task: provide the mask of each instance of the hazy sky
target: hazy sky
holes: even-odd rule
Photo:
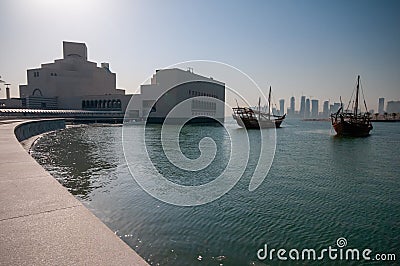
[[[18,96],[18,84],[26,84],[26,69],[39,67],[41,63],[51,62],[62,57],[62,40],[85,42],[88,47],[89,60],[96,62],[109,62],[111,70],[117,73],[117,86],[132,92],[157,69],[183,61],[200,59],[220,61],[232,65],[248,74],[266,91],[270,84],[274,89],[275,99],[284,98],[287,106],[290,96],[296,96],[296,110],[302,94],[322,100],[338,101],[340,94],[345,100],[351,96],[357,73],[361,76],[369,107],[377,110],[377,97],[384,97],[388,100],[400,100],[400,1],[336,0],[294,1],[211,1],[187,0],[183,1],[65,0],[1,0],[0,5],[0,31],[1,35],[0,58],[0,74],[4,80],[12,84],[12,96]],[[4,87],[2,83],[0,97],[4,97]],[[255,100],[259,95],[251,95]]]

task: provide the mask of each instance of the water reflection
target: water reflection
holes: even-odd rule
[[[117,177],[112,174],[112,170],[117,167],[118,162],[112,155],[109,143],[114,138],[119,138],[115,129],[107,127],[100,128],[99,132],[93,135],[93,131],[87,130],[86,127],[75,127],[65,130],[51,133],[43,136],[36,144],[32,152],[32,156],[42,165],[64,186],[74,195],[83,199],[89,199],[88,195],[95,189],[101,188],[108,184],[111,180]]]
[[[337,167],[346,168],[345,170],[349,172],[357,171],[357,168],[361,170],[363,168],[367,165],[371,158],[366,157],[366,155],[371,153],[371,137],[361,138],[347,138],[332,136],[330,140],[330,149],[332,161]]]

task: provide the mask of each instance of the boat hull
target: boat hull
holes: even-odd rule
[[[373,127],[370,123],[352,123],[345,121],[341,121],[337,122],[333,122],[333,126],[338,136],[362,137],[364,137],[369,136],[370,132],[371,131]]]
[[[236,121],[239,126],[248,129],[254,129],[275,128],[279,128],[286,116],[286,113],[282,116],[276,116],[260,112],[260,110],[257,115],[251,108],[243,107],[232,108],[233,112],[232,116]]]
[[[274,128],[278,128],[280,127],[282,123],[284,118],[280,119],[270,120],[262,120],[260,121],[254,118],[252,119],[242,119],[239,117],[235,117],[234,115],[234,118],[239,126],[248,129],[255,129]]]

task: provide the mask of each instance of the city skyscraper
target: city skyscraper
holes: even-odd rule
[[[329,101],[324,101],[323,106],[323,117],[325,118],[329,117]]]
[[[400,101],[388,101],[387,104],[387,110],[386,110],[388,114],[399,113],[400,113]]]
[[[312,105],[311,113],[311,117],[316,118],[318,117],[319,111],[319,101],[317,99],[313,99],[312,101],[311,99],[311,107]]]
[[[279,111],[280,115],[283,115],[285,113],[285,109],[284,105],[285,101],[284,99],[280,99],[279,102],[280,106],[280,110]]]
[[[379,98],[378,113],[380,114],[384,114],[384,100],[386,99],[382,98]]]
[[[295,98],[293,95],[290,99],[290,111],[291,115],[294,115],[295,113]]]
[[[305,112],[305,98],[306,98],[305,96],[301,96],[300,109],[299,114],[301,118],[304,118]]]
[[[305,101],[304,117],[305,118],[309,118],[310,116],[310,99],[307,98]]]
[[[339,109],[341,105],[341,103],[335,103],[332,105],[330,105],[330,111],[331,115],[332,113],[336,113]]]

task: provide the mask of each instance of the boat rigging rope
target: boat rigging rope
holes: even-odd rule
[[[350,110],[349,109],[351,103],[356,90],[357,85],[357,81],[356,83],[352,93],[351,97],[348,104],[346,108],[346,110]],[[353,102],[354,104],[354,101]]]
[[[364,94],[363,89],[361,82],[360,81],[360,86],[363,98],[365,109],[367,113],[368,111],[367,104],[366,103]]]

